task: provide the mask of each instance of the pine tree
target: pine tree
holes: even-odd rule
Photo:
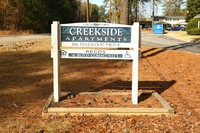
[[[181,5],[184,4],[183,0],[164,0],[163,3],[164,10],[163,8],[165,16],[181,16],[185,15],[185,10],[183,9],[181,9]]]
[[[188,0],[187,3],[187,10],[186,21],[189,22],[190,20],[191,19],[195,16],[199,14],[200,14],[200,0]]]

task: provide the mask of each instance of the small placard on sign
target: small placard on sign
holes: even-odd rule
[[[61,57],[62,58],[74,58],[91,59],[118,59],[129,60],[133,60],[133,50],[104,50],[88,49],[63,49],[60,51]]]

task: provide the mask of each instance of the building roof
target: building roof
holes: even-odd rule
[[[138,23],[143,24],[151,24],[153,22],[151,21],[141,21]]]
[[[171,23],[163,22],[155,22],[154,20],[154,24],[169,24]]]
[[[154,16],[154,18],[165,18],[165,16]]]
[[[181,22],[176,24],[183,25],[187,25],[187,23],[185,22]]]
[[[185,19],[187,17],[185,16],[155,16],[153,17],[160,18],[170,18],[181,19]]]
[[[184,19],[187,17],[185,16],[166,16],[166,18],[173,18],[182,19],[180,18]]]
[[[194,17],[195,18],[200,18],[200,14],[199,14]]]

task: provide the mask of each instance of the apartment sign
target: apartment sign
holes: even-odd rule
[[[52,45],[51,56],[53,59],[53,91],[54,89],[53,96],[55,102],[59,102],[60,97],[61,93],[60,70],[60,59],[103,59],[124,60],[132,60],[132,104],[138,104],[138,59],[140,39],[140,29],[138,21],[132,25],[123,25],[107,23],[81,23],[65,24],[61,24],[57,21],[54,21],[51,28],[51,43]],[[119,48],[130,48],[125,50]]]

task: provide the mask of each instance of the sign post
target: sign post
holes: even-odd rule
[[[60,32],[60,26],[59,22],[56,21],[55,20],[51,26],[52,31],[51,32],[52,35],[51,35],[53,50],[53,54],[54,52],[53,57],[53,88],[54,94],[53,92],[54,100],[55,102],[59,102],[60,94],[60,61],[59,63],[60,57],[60,53],[59,55],[60,47],[60,35],[59,30]]]
[[[54,21],[52,25],[52,44],[53,48],[51,52],[51,55],[53,59],[54,89],[54,101],[59,103],[60,93],[60,69],[59,58],[68,58],[91,59],[105,59],[128,60],[133,60],[132,69],[132,100],[133,104],[138,104],[138,62],[139,54],[138,50],[140,41],[140,30],[139,23],[135,22],[133,26],[115,24],[103,23],[85,23],[63,24],[59,24],[59,22]],[[100,48],[98,49],[65,49],[62,47],[68,47],[72,48],[75,47]],[[108,50],[104,48],[133,48],[133,50]]]
[[[138,63],[139,57],[139,53],[140,37],[140,30],[139,23],[134,23],[132,31],[133,34],[132,35],[133,41],[134,39],[133,43],[134,49],[133,48],[134,52],[134,55],[132,63],[132,103],[134,104],[138,104],[138,71],[139,63],[138,65],[139,61]]]

